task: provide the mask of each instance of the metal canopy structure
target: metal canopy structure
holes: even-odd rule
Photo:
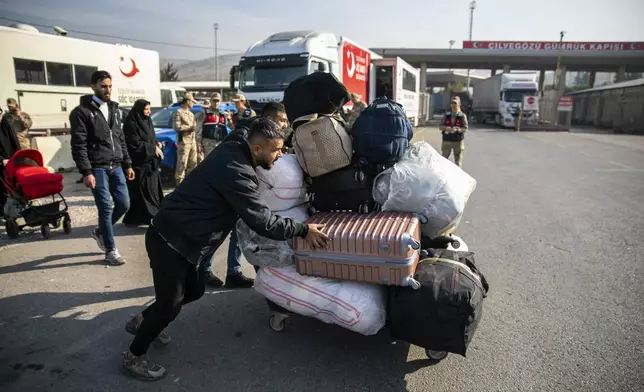
[[[506,50],[480,49],[432,49],[410,48],[372,48],[371,50],[385,57],[400,57],[412,65],[418,67],[424,62],[428,68],[455,69],[502,69],[507,65],[513,70],[533,70],[538,69],[555,70],[557,61],[558,50],[541,50],[537,51],[523,50],[512,51]],[[567,71],[615,72],[619,66],[624,66],[626,72],[644,72],[644,51],[566,51],[561,54],[561,63],[565,66]]]

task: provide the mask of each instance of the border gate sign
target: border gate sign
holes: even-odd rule
[[[523,101],[523,110],[526,111],[537,111],[538,109],[538,102],[537,97],[533,96],[524,96]]]
[[[560,112],[571,112],[573,109],[573,97],[571,96],[566,96],[564,97],[560,97],[558,100],[557,110]]]

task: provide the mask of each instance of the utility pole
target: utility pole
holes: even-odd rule
[[[558,103],[559,99],[563,94],[565,90],[565,72],[562,81],[561,63],[561,59],[563,43],[563,39],[567,31],[560,31],[560,38],[558,51],[557,56],[557,61],[554,82],[555,96],[556,96],[554,108],[554,124],[559,126],[559,120]]]
[[[476,7],[476,1],[474,0],[470,2],[469,6],[470,10],[469,31],[469,38],[470,42],[472,40],[473,24],[473,19],[474,11]],[[470,82],[471,82],[470,75],[471,71],[472,70],[468,69],[467,74],[467,81],[466,90],[469,96]]]
[[[213,28],[214,26],[214,53],[215,73],[215,81],[219,81],[218,64],[218,27],[219,27],[218,23],[214,23]]]
[[[455,44],[455,40],[450,40],[449,43],[449,49],[451,50],[454,44]],[[450,71],[451,71],[454,69],[450,67]]]
[[[563,39],[566,33],[566,31],[561,31],[560,34],[559,49],[558,47],[557,59],[554,83],[553,87],[557,90],[560,77],[561,53],[562,54]]]

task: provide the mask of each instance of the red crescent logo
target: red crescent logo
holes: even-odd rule
[[[638,43],[631,43],[630,48],[631,50],[635,50],[639,49],[639,47]]]
[[[474,41],[472,44],[473,48],[477,49],[480,48],[480,42],[478,41]]]
[[[125,72],[121,67],[126,59],[122,55],[120,58],[120,62],[119,69],[123,76],[130,78],[134,76],[140,71],[136,66],[135,60],[131,58],[127,58],[130,60],[131,64],[131,69],[129,72]]]

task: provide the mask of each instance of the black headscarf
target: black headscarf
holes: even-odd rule
[[[141,129],[141,130],[147,137],[145,140],[151,141],[150,136],[156,141],[153,124],[151,118],[143,113],[146,106],[150,105],[149,101],[142,99],[138,99],[134,104],[131,110],[128,114],[126,121],[134,121]]]
[[[10,114],[4,114],[0,122],[0,168],[2,165],[2,160],[9,159],[16,151],[20,150],[20,146],[17,137],[9,120]],[[4,188],[0,182],[0,193]],[[0,171],[0,177],[2,174],[0,169]]]
[[[128,146],[129,153],[133,160],[133,164],[140,165],[146,162],[150,162],[156,158],[155,154],[156,148],[156,138],[152,121],[149,116],[145,116],[143,112],[145,108],[151,102],[141,99],[136,101],[125,119],[124,127],[124,131]]]

